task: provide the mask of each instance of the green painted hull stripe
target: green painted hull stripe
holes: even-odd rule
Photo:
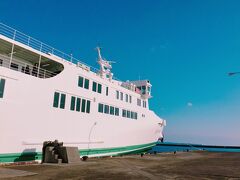
[[[80,156],[104,156],[104,154],[113,155],[132,154],[144,152],[150,149],[157,144],[156,143],[157,142],[152,143],[139,145],[127,146],[123,147],[111,148],[105,148],[87,149],[83,149],[79,150]],[[42,153],[40,152],[24,152],[22,153],[16,153],[0,154],[0,163],[13,162],[33,161],[37,160],[41,160],[42,156]]]

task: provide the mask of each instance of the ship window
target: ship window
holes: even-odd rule
[[[102,85],[100,84],[98,84],[98,93],[101,93],[102,91]]]
[[[89,89],[89,79],[85,79],[84,87],[85,89]]]
[[[105,105],[104,109],[104,113],[107,114],[109,114],[109,106],[107,105]]]
[[[109,88],[107,86],[106,88],[106,96],[108,96],[108,92]]]
[[[151,90],[150,85],[149,87],[148,85],[147,90],[150,94]]]
[[[135,119],[137,119],[137,113],[135,113]]]
[[[80,76],[79,77],[78,82],[78,86],[81,87],[83,87],[83,82],[84,78]]]
[[[114,115],[114,107],[112,106],[110,106],[110,114],[113,115]]]
[[[1,58],[0,60],[0,66],[4,65],[3,64],[3,60]]]
[[[80,108],[81,100],[80,98],[77,98],[76,109],[76,111],[80,112]]]
[[[0,98],[3,98],[5,86],[5,79],[0,79]]]
[[[118,116],[119,116],[119,108],[115,108],[115,115]]]
[[[85,98],[84,100],[83,98],[82,101],[81,112],[85,112],[86,102]]]
[[[90,113],[90,102],[91,101],[87,100],[86,111],[88,113]]]
[[[140,106],[141,106],[141,99],[137,99],[137,105]]]
[[[74,111],[75,109],[75,105],[76,99],[73,95],[71,98],[71,103],[70,110]]]
[[[123,94],[124,93],[120,92],[120,99],[123,100]]]
[[[129,95],[129,102],[132,103],[132,96]]]
[[[143,95],[146,94],[146,86],[142,86],[142,90],[141,90]]]
[[[127,111],[127,118],[130,118],[130,111]]]
[[[98,108],[98,112],[99,112],[103,113],[103,104],[99,103]]]
[[[58,108],[59,100],[60,93],[56,92],[54,94],[54,98],[53,107],[54,107]],[[2,80],[1,81],[2,83]]]
[[[145,109],[147,104],[146,101],[143,101],[143,106]]]
[[[123,109],[122,112],[122,117],[126,117],[126,110]]]
[[[134,119],[134,112],[131,111],[131,118]]]
[[[127,103],[128,101],[128,94],[125,94],[125,99]]]
[[[62,109],[66,108],[65,107],[66,94],[65,96],[65,94],[61,94],[60,107]]]
[[[96,92],[97,90],[97,83],[93,81],[92,90],[92,91]]]
[[[119,91],[116,91],[116,98],[119,99]]]

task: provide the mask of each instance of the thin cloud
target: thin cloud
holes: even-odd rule
[[[192,102],[188,102],[187,105],[188,107],[192,107],[193,106]]]

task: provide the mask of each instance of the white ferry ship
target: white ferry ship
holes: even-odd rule
[[[64,145],[78,147],[80,156],[87,156],[91,157],[104,156],[112,156],[132,153],[143,152],[154,146],[158,140],[163,138],[163,129],[166,122],[149,109],[148,99],[151,98],[151,85],[149,80],[128,81],[124,82],[115,79],[111,70],[111,63],[101,56],[100,48],[96,48],[98,53],[98,62],[100,66],[99,71],[54,48],[14,29],[0,22],[0,163],[27,161],[41,161],[42,142],[56,139],[64,143]]]

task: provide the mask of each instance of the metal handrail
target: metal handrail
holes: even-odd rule
[[[1,54],[0,55],[0,66],[8,68],[13,69],[20,72],[31,75],[41,78],[48,78],[53,77],[58,74],[57,73],[40,68],[35,69],[35,72],[34,70],[34,66],[32,64],[26,63],[24,61],[24,63],[14,58],[13,57],[11,62],[10,59],[10,57],[5,56]],[[28,71],[27,73],[26,68],[28,66]],[[17,67],[14,67],[14,65],[17,65]]]
[[[9,26],[4,24],[5,23],[0,22],[0,34],[5,36],[13,40],[21,43],[27,46],[39,51],[43,53],[49,54],[49,53],[54,55],[60,58],[64,61],[70,62],[74,64],[76,64],[80,63],[84,65],[89,67],[91,72],[98,74],[100,70],[87,64],[75,58],[71,55],[65,53],[51,46],[36,39],[17,30]],[[122,81],[114,76],[113,79],[121,82]]]
[[[65,53],[53,47],[34,38],[19,31],[0,22],[0,34],[1,34],[11,39],[24,44],[25,45],[41,52],[49,54],[50,53],[60,58],[64,61],[66,61],[70,62],[74,64],[80,63],[84,65],[89,67],[91,71],[96,73],[100,71],[99,70],[79,60],[75,58],[71,55]]]

